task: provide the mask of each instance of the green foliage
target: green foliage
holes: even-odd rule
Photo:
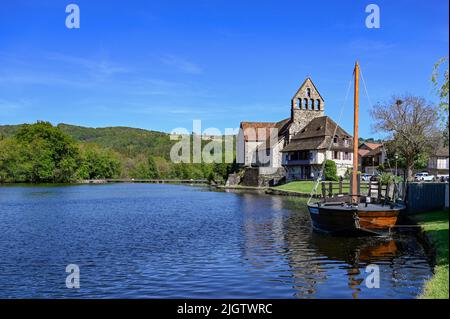
[[[212,163],[178,164],[170,162],[170,148],[178,141],[171,141],[169,135],[165,133],[144,130],[124,127],[90,128],[61,124],[55,127],[45,121],[32,124],[0,126],[0,182],[65,182],[75,180],[111,178],[162,179],[207,179],[212,176],[219,182],[223,182],[229,174],[237,170],[236,162],[232,164]],[[202,146],[212,143],[216,145],[221,143],[213,140],[202,141]],[[226,149],[223,141],[222,150]]]
[[[432,76],[431,80],[440,99],[440,109],[441,121],[443,128],[444,145],[449,146],[449,76],[448,61],[448,57],[444,57],[439,60],[435,65],[433,69]],[[440,69],[444,67],[444,72],[442,75]],[[445,69],[445,65],[447,66]]]
[[[154,157],[150,156],[148,159],[148,174],[149,178],[155,179],[159,177],[159,174]]]
[[[94,144],[86,144],[80,145],[81,157],[81,163],[76,173],[76,179],[95,179],[114,178],[120,176],[121,164],[116,154],[110,150],[104,149]]]
[[[324,170],[324,174],[325,180],[330,181],[338,181],[337,171],[337,167],[335,162],[332,160],[326,160]]]

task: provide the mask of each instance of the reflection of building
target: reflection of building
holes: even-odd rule
[[[427,169],[430,173],[439,177],[439,176],[444,175],[449,175],[449,149],[450,148],[441,146],[430,156],[428,164]]]
[[[308,250],[310,231],[310,222],[306,209],[304,214],[290,214],[295,208],[288,205],[298,205],[298,198],[292,204],[289,199],[275,196],[262,200],[260,195],[248,193],[241,193],[244,233],[243,254],[244,260],[256,269],[262,270],[269,276],[270,280],[285,285],[287,291],[293,291],[297,297],[304,298],[316,294],[316,286],[326,279],[325,272],[316,261],[318,256],[314,252]]]
[[[375,143],[363,142],[359,147],[359,152],[358,150],[359,158],[359,170],[364,173],[371,174],[375,174],[379,166],[385,162],[386,156],[385,147],[384,149],[383,144]]]

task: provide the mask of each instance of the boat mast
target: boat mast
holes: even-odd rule
[[[355,79],[354,86],[354,121],[353,144],[353,160],[352,183],[352,188],[351,193],[352,203],[358,204],[358,143],[359,145],[358,138],[359,116],[359,65],[356,61],[354,72]]]

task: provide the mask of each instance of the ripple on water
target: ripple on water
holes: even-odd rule
[[[415,237],[398,235],[389,240],[373,238],[337,238],[312,233],[305,201],[248,192],[213,192],[205,188],[171,185],[115,184],[45,187],[0,187],[0,298],[201,298],[414,298],[420,291],[423,283],[432,273],[426,255]],[[78,291],[65,288],[65,266],[70,263],[79,264],[81,271],[81,287]],[[368,289],[365,284],[365,267],[373,263],[380,267],[381,281],[379,289]]]

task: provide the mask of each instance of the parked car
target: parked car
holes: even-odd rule
[[[371,180],[371,178],[373,175],[365,173],[366,174],[362,174],[361,176],[361,180],[363,181],[366,181],[367,182]]]
[[[435,176],[430,174],[427,172],[422,172],[415,174],[415,175],[414,179],[417,181],[433,181],[435,180]]]
[[[449,182],[449,175],[439,175],[436,177],[440,180],[438,181],[445,182]]]

